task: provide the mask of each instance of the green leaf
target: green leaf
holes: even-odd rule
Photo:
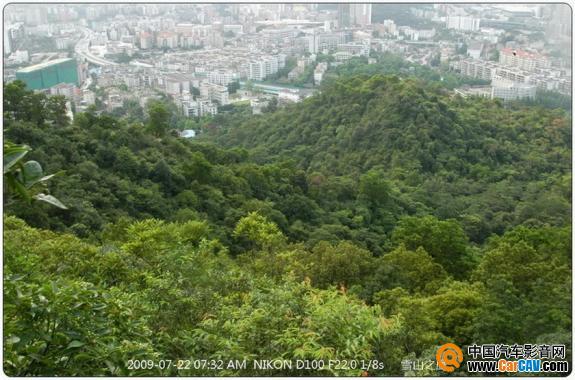
[[[70,342],[67,347],[68,349],[72,348],[76,348],[81,347],[85,345],[86,344],[77,340],[74,340]]]
[[[10,171],[11,168],[15,165],[29,152],[29,148],[25,146],[12,146],[14,147],[5,148],[3,159],[3,163],[4,167],[3,172],[5,174]]]
[[[109,360],[105,360],[105,363],[111,373],[114,373],[116,369],[115,365],[110,361]]]
[[[22,168],[24,185],[29,188],[36,183],[42,178],[43,174],[43,170],[40,164],[36,161],[27,161]]]
[[[36,183],[43,182],[45,182],[56,176],[59,176],[64,174],[65,172],[65,170],[61,170],[61,171],[48,175],[45,176],[37,180]]]
[[[12,173],[5,174],[5,181],[8,187],[16,196],[21,198],[26,202],[31,202],[31,197],[28,191],[25,187]]]
[[[35,199],[51,204],[62,209],[67,209],[67,208],[63,203],[53,196],[51,195],[47,195],[42,193],[34,196]]]
[[[6,339],[6,343],[12,345],[10,344],[15,344],[19,342],[20,342],[20,338],[17,336],[12,335]]]

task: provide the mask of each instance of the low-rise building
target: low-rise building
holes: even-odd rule
[[[209,82],[215,84],[225,86],[239,79],[239,75],[236,73],[229,70],[222,69],[219,69],[208,72],[207,77]]]
[[[175,74],[168,74],[162,77],[163,87],[165,92],[171,95],[178,95],[184,92],[190,92],[190,83],[191,79],[189,75],[185,74],[179,74],[173,73]]]
[[[529,84],[515,82],[505,79],[499,77],[495,77],[492,83],[492,87],[491,98],[499,98],[505,101],[521,99],[528,98],[534,98],[536,95],[536,86]]]
[[[327,62],[322,62],[318,63],[314,71],[314,85],[318,85],[322,82],[324,75],[327,70],[328,66]]]
[[[470,87],[466,87],[458,88],[454,89],[454,93],[461,96],[465,98],[472,96],[491,98],[492,90],[491,86],[478,86]]]
[[[341,62],[346,61],[352,58],[353,56],[354,55],[347,51],[339,51],[334,54],[333,55],[336,61]]]
[[[216,84],[205,81],[200,84],[200,96],[203,100],[216,101],[220,106],[229,105],[229,96],[228,87]]]
[[[187,129],[179,132],[179,136],[183,138],[194,138],[196,135],[196,131],[192,129]]]

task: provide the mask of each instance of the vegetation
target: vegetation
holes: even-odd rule
[[[554,109],[555,108],[562,108],[571,113],[572,105],[572,101],[570,96],[560,93],[556,91],[542,90],[538,90],[534,99],[530,99],[528,98],[516,101],[518,102],[520,107],[525,105],[532,106],[537,106]]]
[[[344,64],[336,67],[335,72],[338,76],[350,76],[359,75],[372,76],[377,74],[386,75],[393,75],[406,78],[414,78],[428,82],[436,82],[445,88],[451,89],[465,85],[484,85],[489,84],[489,81],[463,76],[450,71],[448,67],[443,67],[435,68],[406,61],[401,56],[386,52],[382,54],[376,55],[377,59],[377,63],[373,64],[367,64],[367,58],[361,57],[355,57]],[[439,59],[436,55],[433,60],[434,66],[438,66]]]
[[[437,23],[425,18],[416,17],[412,10],[418,8],[423,10],[430,9],[429,5],[421,4],[416,5],[385,3],[377,3],[373,5],[373,10],[372,23],[382,23],[387,19],[393,19],[398,26],[408,26],[415,27],[419,29],[426,29],[437,28],[440,26]]]
[[[4,193],[7,205],[14,201],[12,197],[30,204],[34,200],[38,200],[46,202],[63,209],[67,209],[59,200],[51,195],[38,192],[38,186],[43,184],[55,175],[44,176],[42,166],[37,162],[32,160],[24,162],[23,160],[30,150],[30,147],[16,145],[8,141],[4,142],[3,171],[3,178],[6,192]]]
[[[25,158],[42,163],[48,173],[67,172],[50,180],[50,190],[69,210],[17,200],[4,206],[4,371],[11,376],[298,375],[403,375],[402,360],[431,357],[439,344],[532,343],[567,344],[571,356],[571,119],[564,110],[518,105],[507,109],[497,100],[452,98],[441,81],[416,79],[410,72],[387,76],[366,66],[342,66],[339,77],[327,80],[318,94],[300,103],[255,116],[233,113],[220,115],[217,128],[204,127],[203,140],[190,142],[170,133],[180,125],[164,102],[150,102],[144,116],[118,117],[93,111],[76,114],[73,123],[66,118],[63,99],[27,91],[20,81],[4,85],[4,138],[16,144],[33,146]],[[379,361],[385,367],[334,369],[253,369],[255,359]],[[129,360],[174,360],[174,366],[129,368]],[[222,369],[177,365],[189,358],[222,361]],[[229,360],[248,360],[247,368],[229,367]]]

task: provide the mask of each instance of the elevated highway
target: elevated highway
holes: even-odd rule
[[[93,33],[90,29],[84,28],[83,29],[84,34],[83,38],[78,41],[75,47],[75,53],[79,56],[86,59],[89,62],[95,65],[104,66],[115,66],[119,65],[118,63],[96,56],[90,53],[89,48],[90,38]]]

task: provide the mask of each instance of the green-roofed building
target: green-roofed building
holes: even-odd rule
[[[51,87],[60,83],[68,83],[78,85],[78,69],[76,60],[72,58],[63,58],[45,62],[18,70],[16,73],[16,78],[25,82],[28,88],[34,90],[46,89]]]

